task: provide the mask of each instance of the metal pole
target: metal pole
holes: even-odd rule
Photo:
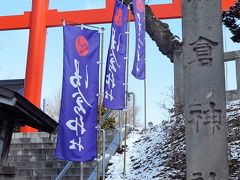
[[[122,112],[123,111],[119,110],[119,148],[122,149]]]
[[[105,180],[105,153],[106,149],[105,144],[105,130],[101,129],[100,131],[102,131],[102,180]]]
[[[104,40],[104,28],[103,28],[99,29],[99,30],[101,34],[101,56],[99,64],[100,66],[100,81],[99,98],[99,105],[98,109],[99,107],[98,124],[99,128],[101,128],[101,124],[102,110],[102,84],[103,68],[103,56]],[[100,151],[100,132],[98,129],[98,154],[97,171],[97,180],[100,179],[99,172],[99,167]]]
[[[125,89],[125,129],[124,146],[124,163],[123,174],[125,177],[126,173],[126,144],[127,128],[127,117],[128,119],[127,115],[128,99],[128,77],[129,61],[129,46],[130,42],[129,44],[130,37],[129,39],[130,33],[130,10],[128,13],[128,24],[127,41],[127,49],[126,66],[126,72]],[[130,9],[130,4],[128,7],[129,11]]]
[[[133,97],[133,128],[134,130],[136,125],[135,124],[135,118],[136,120],[135,113],[135,107],[136,109],[135,104],[135,93],[134,92],[130,92],[127,94],[131,94]]]
[[[135,129],[136,125],[136,117],[135,110],[136,110],[135,107],[136,109],[135,102],[135,93],[133,93],[133,129]]]
[[[226,91],[230,90],[228,88],[228,62],[226,62],[224,63],[225,67],[224,70],[225,68],[225,83]],[[226,33],[226,28],[224,25],[224,44],[223,42],[224,46],[224,51],[227,52],[227,48]]]
[[[144,36],[144,46],[145,50],[144,57],[144,67],[145,65],[144,71],[145,75],[144,82],[144,127],[146,133],[147,123],[147,89],[146,87],[147,85],[146,76],[147,78],[146,73],[146,39]],[[146,25],[145,27],[145,2],[144,5],[144,35],[146,31],[145,29]]]
[[[146,81],[144,78],[144,128],[146,133],[147,120],[146,115],[147,117],[147,113],[146,110],[147,112],[146,105],[146,100],[147,102],[146,97]]]
[[[101,34],[101,58],[99,63],[100,65],[100,89],[99,93],[100,91],[99,96],[99,120],[101,120],[102,112],[102,98],[103,94],[102,89],[103,89],[102,85],[103,73],[103,58],[104,42],[104,30],[106,29],[102,28],[101,27],[101,31],[99,28],[99,30]]]
[[[84,174],[83,167],[83,162],[81,162],[80,165],[80,180],[83,180],[83,172]]]

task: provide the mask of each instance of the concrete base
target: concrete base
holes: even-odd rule
[[[0,165],[0,179],[3,180],[24,180],[24,178],[22,177],[17,176],[19,175],[15,175],[17,174],[17,170],[18,170],[16,167],[12,166],[4,166]]]
[[[15,175],[16,174],[17,168],[13,166],[6,166],[0,165],[0,175]]]
[[[26,178],[24,177],[22,177],[14,175],[0,175],[0,179],[3,180],[26,180]]]

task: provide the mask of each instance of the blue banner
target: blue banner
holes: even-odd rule
[[[135,54],[134,63],[132,71],[132,73],[135,77],[136,78],[141,80],[145,79],[145,7],[144,0],[132,0],[133,9],[135,21],[136,37],[136,41]]]
[[[103,105],[104,107],[117,110],[125,109],[125,74],[126,58],[127,40],[127,36],[128,12],[128,8],[123,4],[117,0],[116,0],[115,5],[112,21],[111,36],[107,59],[104,90]]]
[[[63,29],[64,35],[64,57],[63,72],[62,95],[59,123],[58,131],[57,144],[55,153],[57,158],[70,161],[82,162],[92,160],[97,157],[97,128],[98,98],[97,94],[99,93],[99,67],[98,63],[99,59],[100,41],[100,35],[98,31],[94,30],[66,25]]]

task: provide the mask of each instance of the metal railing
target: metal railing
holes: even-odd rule
[[[63,169],[55,179],[55,180],[59,180],[63,177],[62,176],[66,175],[65,174],[71,166],[73,163],[72,161],[68,161],[68,162]]]
[[[120,137],[119,133],[117,134],[116,134],[113,140],[112,141],[112,142],[107,149],[106,153],[107,155],[104,159],[104,163],[102,163],[103,158],[100,162],[100,166],[101,165],[99,169],[106,169],[107,166],[109,161],[110,161],[111,157],[111,156],[115,154],[119,146],[119,142],[123,141],[125,137],[123,136],[121,140]],[[97,168],[95,168],[89,177],[88,180],[96,180],[97,176]],[[127,134],[131,131],[131,127],[129,126],[127,126]],[[123,131],[122,133],[124,136],[125,132],[125,128],[123,128],[122,131]],[[101,166],[104,165],[104,167]],[[99,173],[101,173],[100,171]]]
[[[114,110],[109,110],[102,119],[101,121],[101,125],[99,126],[103,125],[109,116],[113,111]]]

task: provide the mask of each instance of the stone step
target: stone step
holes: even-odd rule
[[[35,133],[13,133],[12,138],[12,139],[23,138],[34,138],[45,137],[43,138],[48,137],[46,138],[53,137],[57,137],[57,135],[47,133],[43,132],[37,132]],[[106,130],[105,133],[106,136],[115,136],[118,131],[117,129],[112,129],[114,130]]]
[[[55,143],[25,143],[21,144],[11,144],[10,146],[10,150],[14,150],[25,149],[53,149],[57,146],[56,145]]]
[[[25,133],[14,133],[12,136],[11,144],[16,144],[33,143],[56,143],[57,139],[57,135],[50,135],[47,133],[43,133],[39,132],[41,133],[30,133],[30,135]],[[117,130],[110,130],[105,132],[106,137],[106,141],[111,141],[112,139],[118,132]],[[102,138],[103,137],[99,138],[102,139]]]
[[[11,145],[17,145],[32,144],[56,144],[57,140],[56,142],[55,136],[54,140],[52,137],[51,139],[47,138],[22,138],[12,139],[11,141]],[[109,136],[105,138],[106,143],[107,142],[111,142],[113,138],[112,136]],[[102,141],[102,138],[100,138],[100,141]]]
[[[41,154],[38,154],[34,155],[21,155],[17,156],[19,155],[14,156],[13,154],[13,156],[9,156],[8,159],[8,161],[19,161],[17,162],[22,161],[31,161],[29,162],[36,161],[48,161],[57,160],[57,158],[52,154],[53,155],[47,154],[49,155]]]
[[[22,138],[20,139],[12,139],[11,142],[11,146],[18,146],[18,145],[22,146],[32,144],[56,144],[57,141],[55,139],[43,138],[31,138],[33,139],[29,138]],[[106,136],[105,141],[106,143],[110,143],[112,141],[113,137],[109,137],[111,136],[107,137]],[[100,141],[102,141],[102,138],[100,138]]]
[[[51,136],[53,137],[44,137],[28,138],[12,138],[11,143],[11,144],[15,144],[30,143],[56,143],[57,139],[57,137],[55,136]]]
[[[15,155],[27,155],[44,154],[54,154],[55,152],[56,144],[54,143],[48,143],[50,144],[42,143],[33,143],[35,144],[29,143],[24,143],[22,144],[11,144],[9,152],[9,156]],[[112,141],[105,141],[106,150],[109,145],[110,145]],[[102,143],[101,142],[101,147],[102,147]],[[102,148],[101,148],[100,149],[102,152]]]
[[[34,155],[39,154],[54,155],[55,151],[55,148],[46,149],[46,148],[44,149],[17,149],[19,150],[15,149],[10,149],[8,156],[9,154],[9,156],[24,155]]]
[[[37,177],[25,177],[26,179],[24,180],[55,180],[56,176],[41,176]],[[80,180],[80,176],[78,175],[65,175],[60,179],[63,180]],[[83,179],[85,180],[89,177],[88,176],[83,175]]]
[[[16,161],[8,162],[8,165],[11,166],[16,166],[20,168],[54,168],[63,168],[67,163],[67,161],[55,160],[57,161],[35,161],[31,162],[27,161],[19,161],[21,162]],[[89,162],[84,162],[83,165],[84,168],[90,168],[96,165],[98,163],[95,161],[87,161]],[[80,168],[80,163],[75,162],[70,166],[76,168]]]
[[[29,134],[23,133],[13,133],[12,140],[9,153],[8,161],[8,165],[14,166],[18,167],[18,175],[26,179],[33,180],[55,180],[56,177],[61,171],[67,163],[67,161],[60,160],[56,158],[54,154],[55,152],[57,137],[56,135],[50,135],[47,133],[37,132],[39,133],[33,133]],[[70,169],[62,179],[63,180],[75,180],[80,179],[80,163],[73,163]],[[97,162],[96,161],[84,162],[84,179],[88,178],[90,174],[96,166]],[[106,131],[106,150],[117,132],[118,134],[117,130]]]
[[[38,177],[51,176],[56,177],[62,170],[62,168],[48,168],[44,169],[40,168],[23,168],[18,170],[18,174],[19,176],[32,177]],[[75,168],[73,167],[67,170],[66,175],[76,176],[80,176],[80,168]],[[93,171],[93,168],[84,168],[84,175],[87,176]]]
[[[57,136],[55,135],[44,132],[37,132],[35,133],[13,133],[12,135],[12,139],[17,138],[35,138],[44,137],[48,137]]]

